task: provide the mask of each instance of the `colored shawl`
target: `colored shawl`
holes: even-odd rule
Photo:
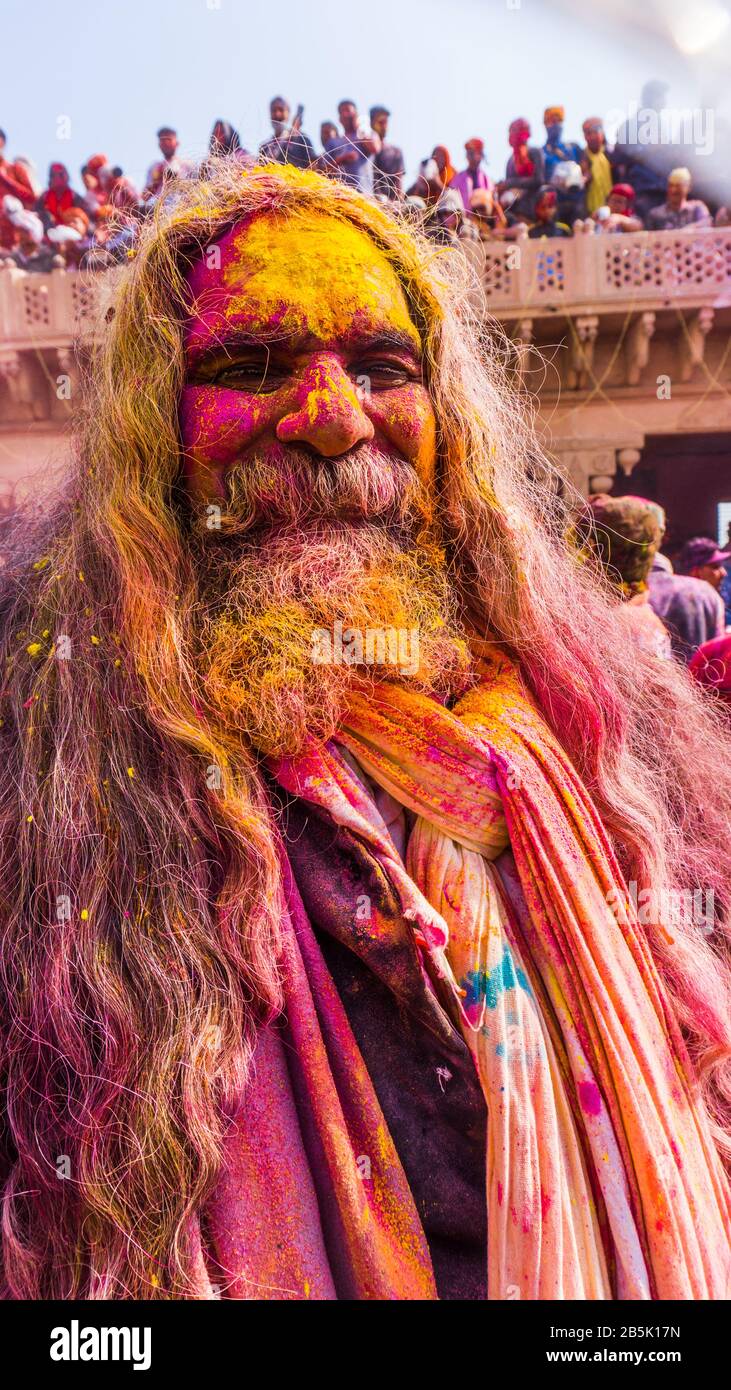
[[[691,1063],[611,847],[587,791],[510,666],[482,666],[480,683],[450,711],[423,695],[388,684],[352,699],[336,744],[310,746],[301,756],[269,764],[283,788],[324,810],[363,845],[394,892],[400,911],[377,926],[387,936],[409,922],[426,973],[472,1050],[488,1105],[488,1297],[492,1299],[697,1299],[729,1297],[729,1190],[699,1104]],[[379,1110],[334,990],[301,922],[290,947],[289,1026],[301,1031],[293,1044],[307,1097],[306,1142],[326,1231],[312,1236],[315,1206],[298,1225],[285,1215],[296,1257],[310,1238],[325,1241],[329,1261],[345,1264],[351,1297],[434,1298],[428,1253],[393,1144],[381,1126],[377,1169],[372,1186],[354,1181],[354,1156],[370,1151]],[[403,862],[368,785],[368,778],[411,812],[414,820]],[[247,1165],[257,1161],[258,1137],[246,1147]],[[320,1297],[334,1296],[324,1274]]]

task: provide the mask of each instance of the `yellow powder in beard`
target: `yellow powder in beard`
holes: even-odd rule
[[[420,343],[401,284],[385,256],[364,233],[345,220],[314,212],[282,216],[260,215],[234,239],[235,257],[226,268],[222,279],[232,293],[226,309],[227,318],[245,317],[253,332],[275,325],[284,334],[314,334],[323,341],[338,341],[351,329],[356,315],[369,327],[408,333],[418,351]]]

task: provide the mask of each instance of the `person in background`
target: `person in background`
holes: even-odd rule
[[[171,177],[186,178],[191,177],[195,172],[195,166],[192,162],[180,158],[177,153],[179,142],[177,131],[169,126],[163,126],[157,132],[158,145],[163,159],[153,163],[148,170],[142,197],[146,201],[159,195],[165,182]]]
[[[270,103],[270,112],[273,134],[259,146],[259,156],[261,160],[290,164],[303,169],[311,168],[316,162],[317,156],[314,147],[309,137],[300,128],[301,116],[298,111],[293,121],[290,121],[291,108],[289,102],[281,96],[275,96]]]
[[[339,135],[339,129],[335,122],[325,120],[320,125],[320,142],[323,153],[317,156],[316,169],[320,172],[333,176],[337,176],[336,166],[331,162],[327,153],[327,147],[328,143],[337,139]]]
[[[631,185],[636,192],[637,214],[644,222],[650,210],[663,202],[668,166],[666,162],[668,152],[659,145],[650,143],[645,137],[651,121],[642,116],[652,117],[659,129],[669,84],[662,81],[649,81],[642,88],[636,131],[626,122],[619,127],[612,156],[612,165],[617,181]],[[643,140],[639,143],[640,124],[642,129]],[[636,137],[637,143],[631,143]]]
[[[619,233],[643,231],[643,223],[634,211],[635,190],[628,184],[615,184],[610,191],[606,206],[598,208],[592,218],[596,225],[596,230],[603,233]]]
[[[731,551],[721,550],[715,541],[705,537],[696,537],[686,542],[678,555],[675,568],[679,573],[703,580],[719,592],[726,577],[726,564],[731,558]]]
[[[338,112],[343,131],[341,135],[327,141],[325,145],[326,155],[337,176],[344,182],[369,195],[373,193],[373,158],[381,149],[381,138],[373,131],[369,131],[360,125],[356,103],[347,98],[339,103]]]
[[[696,652],[689,662],[689,671],[702,686],[714,694],[731,716],[731,635],[725,635],[703,644]]]
[[[331,121],[322,121],[320,129],[320,142],[323,149],[325,148],[327,142],[337,137],[339,133],[338,127],[336,123]]]
[[[584,188],[584,178],[580,164],[572,161],[561,161],[554,166],[549,185],[554,188],[557,194],[557,220],[572,229],[575,222],[585,214]]]
[[[403,176],[405,172],[404,156],[400,148],[387,141],[388,125],[390,114],[389,110],[382,106],[375,106],[370,109],[369,115],[372,130],[378,137],[381,143],[381,149],[373,156],[373,191],[375,196],[391,201],[401,199],[403,191]]]
[[[44,244],[44,226],[39,214],[24,208],[19,198],[7,194],[2,197],[2,211],[3,219],[12,229],[12,239],[0,249],[0,259],[13,263],[22,270],[46,272],[53,268],[54,251]]]
[[[426,209],[433,209],[439,201],[446,190],[436,161],[432,156],[421,161],[418,174],[414,182],[407,190],[407,198],[423,201]]]
[[[230,122],[218,118],[214,123],[209,142],[208,158],[205,162],[202,171],[208,171],[210,167],[210,161],[223,155],[232,155],[242,161],[249,161],[248,151],[242,146],[239,134]]]
[[[90,225],[90,218],[83,207],[72,207],[62,215],[58,224],[48,229],[47,238],[57,256],[62,260],[67,269],[78,269],[94,245],[93,237],[89,235]]]
[[[649,577],[649,593],[651,607],[669,629],[674,656],[686,664],[701,645],[722,635],[724,631],[724,606],[718,590],[704,579],[690,573],[674,573],[668,558],[657,553]],[[698,559],[697,552],[687,551],[694,542],[688,542],[681,552],[679,563],[681,567],[689,560]],[[700,537],[704,548],[703,555],[714,554],[717,549],[715,543]],[[661,539],[664,532],[664,513],[658,507],[661,517]]]
[[[648,582],[653,562],[663,537],[656,504],[637,496],[614,497],[607,494],[598,494],[590,498],[584,513],[577,522],[576,533],[584,551],[593,553],[600,562],[606,576],[625,602],[625,614],[634,640],[642,650],[662,659],[670,659],[672,655],[671,639],[668,629],[651,607]]]
[[[33,192],[36,198],[39,196],[42,190],[41,184],[38,178],[35,162],[26,155],[16,155],[15,164],[17,174],[22,181],[24,181]]]
[[[472,138],[465,143],[465,151],[467,164],[465,169],[453,177],[448,185],[449,189],[460,195],[464,211],[469,211],[471,195],[475,189],[486,189],[491,192],[494,185],[483,165],[485,155],[484,148],[484,142],[478,138]]]
[[[480,242],[479,232],[465,211],[460,194],[451,188],[444,191],[434,207],[432,215],[425,224],[425,232],[435,240],[445,245],[463,245]]]
[[[436,163],[443,186],[447,188],[456,175],[457,171],[452,164],[449,150],[444,145],[436,145],[433,150],[431,157]]]
[[[581,154],[581,167],[586,180],[585,191],[585,203],[587,211],[591,216],[600,207],[606,205],[614,182],[611,164],[608,154],[603,122],[600,117],[590,117],[585,120],[582,128],[586,144]]]
[[[688,168],[680,167],[672,170],[668,177],[666,195],[666,201],[648,212],[645,224],[648,230],[677,230],[693,225],[710,227],[712,220],[710,212],[706,204],[698,199],[688,199],[692,180]]]
[[[81,167],[81,176],[84,187],[83,202],[84,209],[93,221],[97,220],[100,210],[107,202],[107,196],[102,187],[98,173],[87,163]]]
[[[54,162],[50,164],[48,186],[38,199],[36,209],[46,230],[60,222],[63,214],[73,207],[83,207],[84,199],[71,188],[69,172],[65,165],[59,162]]]
[[[558,198],[556,189],[549,185],[545,185],[539,190],[535,205],[535,219],[528,232],[528,237],[532,239],[569,237],[572,235],[571,228],[565,223],[557,221],[558,203]]]
[[[427,214],[423,223],[423,230],[430,239],[441,245],[456,245],[458,241],[458,230],[464,210],[460,195],[455,190],[445,190],[436,201],[427,207]]]
[[[114,166],[105,173],[105,179],[108,201],[114,211],[117,221],[126,220],[130,215],[138,214],[140,203],[140,195],[129,177],[124,175],[123,169],[119,166]]]
[[[731,628],[731,558],[730,559],[724,564],[725,575],[720,588],[720,592],[725,608],[725,616],[726,626]],[[727,533],[725,547],[731,557],[731,523],[730,521],[727,528]]]
[[[524,118],[518,118],[510,124],[508,135],[512,153],[507,162],[505,179],[497,186],[500,194],[514,189],[520,195],[511,205],[510,214],[513,221],[532,218],[534,214],[535,199],[538,191],[545,182],[545,170],[543,150],[539,147],[529,145],[530,125]]]
[[[5,153],[7,138],[4,131],[0,129],[0,198],[5,195],[17,198],[24,209],[31,210],[35,207],[38,195],[28,162],[21,158],[11,161],[6,158]]]
[[[565,110],[563,106],[548,106],[544,113],[544,123],[547,138],[543,147],[544,163],[544,176],[547,181],[551,180],[555,168],[558,163],[566,161],[580,163],[582,153],[581,148],[576,142],[563,140],[563,124],[565,117]]]
[[[496,234],[504,231],[507,226],[507,221],[505,213],[496,195],[494,190],[482,189],[475,189],[471,195],[469,219],[476,228],[480,240],[488,240]]]

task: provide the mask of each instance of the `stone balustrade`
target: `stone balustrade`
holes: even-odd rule
[[[640,458],[646,437],[707,431],[731,433],[731,228],[609,235],[595,232],[589,223],[571,239],[496,241],[468,247],[480,281],[485,312],[501,323],[514,344],[516,386],[534,395],[542,441],[581,492],[610,487],[618,469],[627,474]],[[62,463],[68,451],[68,425],[75,405],[77,345],[96,330],[114,281],[114,273],[68,272],[60,268],[46,274],[27,273],[0,262],[0,491],[33,474],[38,487],[38,470],[50,458]]]

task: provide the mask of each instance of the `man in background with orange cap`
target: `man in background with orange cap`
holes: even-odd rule
[[[465,147],[467,166],[464,170],[454,176],[449,185],[450,189],[460,194],[466,212],[470,211],[472,193],[477,189],[493,190],[493,182],[483,167],[484,153],[484,142],[478,138],[472,138],[466,142]]]
[[[549,106],[544,112],[544,122],[547,138],[543,147],[546,181],[550,182],[557,164],[564,161],[570,161],[580,164],[582,155],[581,147],[577,143],[563,140],[563,124],[565,117],[565,108],[561,106]]]

